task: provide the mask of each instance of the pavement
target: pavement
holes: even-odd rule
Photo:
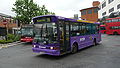
[[[74,54],[68,54],[61,56],[53,56],[36,53],[34,54],[32,51],[32,44],[28,43],[24,43],[18,44],[12,47],[6,48],[4,48],[0,49],[0,68],[120,68],[120,35],[109,35],[103,34],[102,36],[102,40],[100,44],[101,45],[93,46],[89,47],[81,50]]]
[[[16,41],[16,42],[5,44],[0,44],[0,49],[5,48],[6,48],[17,45],[24,43],[25,42]]]

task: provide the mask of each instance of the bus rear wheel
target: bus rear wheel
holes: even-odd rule
[[[106,31],[103,33],[106,34]]]
[[[72,53],[76,53],[78,51],[78,47],[77,44],[73,44],[72,49]]]
[[[115,35],[118,35],[118,33],[116,32],[112,33]]]

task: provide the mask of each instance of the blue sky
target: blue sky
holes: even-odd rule
[[[92,7],[92,2],[97,0],[32,0],[40,6],[45,5],[46,5],[46,8],[50,11],[57,13],[55,14],[57,15],[65,17],[73,17],[74,14],[79,14],[80,17],[80,11],[78,10],[90,7]],[[9,14],[7,15],[15,16],[15,13],[11,11],[12,9],[13,6],[14,8],[13,4],[14,4],[16,0],[0,0],[0,13]],[[104,0],[98,0],[96,1],[100,1],[100,2]]]

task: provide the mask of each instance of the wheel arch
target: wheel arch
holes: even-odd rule
[[[75,43],[74,41],[71,47],[74,45],[77,45],[77,49],[78,48],[78,44],[75,40]]]

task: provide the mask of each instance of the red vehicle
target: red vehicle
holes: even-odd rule
[[[21,28],[20,32],[21,30],[21,37],[20,41],[23,42],[32,42],[34,37],[33,26],[34,25],[28,25],[21,27]]]
[[[105,25],[100,25],[100,33],[101,33],[105,34],[106,32],[106,30]]]
[[[110,18],[106,19],[106,34],[116,34],[114,35],[120,34],[120,17],[115,17],[117,18]]]

